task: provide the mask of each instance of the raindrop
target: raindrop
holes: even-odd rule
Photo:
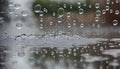
[[[84,13],[84,9],[80,8],[79,10],[79,14],[83,14]]]
[[[40,23],[40,29],[43,29],[44,28],[42,23],[41,25]]]
[[[115,14],[118,15],[120,12],[119,10],[115,10]]]
[[[16,24],[16,28],[18,29],[22,29],[23,25],[23,23],[19,22],[17,23]]]
[[[77,4],[80,5],[81,5],[80,1],[78,1]]]
[[[62,18],[58,18],[57,21],[59,23],[63,22],[62,21]]]
[[[48,10],[45,8],[42,10],[46,13],[48,13]]]
[[[100,4],[98,3],[96,3],[95,6],[96,9],[100,8]]]
[[[106,11],[109,11],[110,7],[109,6],[105,6]]]
[[[113,13],[113,9],[110,9],[110,13]]]
[[[39,14],[39,16],[42,16],[40,17],[44,16],[44,12],[42,11],[40,11]]]
[[[50,26],[54,25],[53,24],[53,22],[50,22]]]
[[[104,8],[102,11],[102,14],[106,14],[106,10]]]
[[[36,4],[34,8],[34,12],[36,13],[40,13],[41,9],[41,5],[40,4]]]
[[[59,18],[63,17],[64,13],[64,9],[63,8],[59,8],[58,11],[58,17],[61,17]]]
[[[100,18],[101,17],[95,17],[95,22],[98,22]]]
[[[54,11],[52,15],[55,16],[56,16],[56,13]]]
[[[83,22],[81,25],[80,23],[80,28],[83,28],[84,26]]]
[[[117,22],[119,21],[115,19],[114,21],[113,19],[113,26],[117,26],[119,22]]]
[[[15,9],[20,9],[21,7],[21,5],[20,4],[16,4],[14,5]]]
[[[102,11],[98,10],[97,9],[96,14],[97,17],[101,16],[101,12]]]
[[[69,22],[68,24],[68,28],[71,28],[71,24]]]
[[[92,8],[92,5],[89,5],[89,8]]]
[[[110,4],[110,0],[106,0],[106,4]]]
[[[11,14],[15,13],[14,12],[14,9],[8,9],[8,13]]]
[[[74,6],[70,5],[70,9],[74,8],[72,7]]]
[[[26,10],[24,10],[21,12],[22,16],[26,17],[24,16],[28,16],[28,11]]]
[[[64,3],[63,8],[66,8],[68,6],[65,4]]]
[[[72,13],[68,12],[67,14],[67,18],[70,18],[70,14]]]

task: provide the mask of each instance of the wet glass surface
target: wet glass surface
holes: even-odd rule
[[[120,69],[120,0],[0,0],[0,69]]]

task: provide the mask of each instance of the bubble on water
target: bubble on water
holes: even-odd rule
[[[109,6],[105,6],[105,10],[108,11],[109,11],[110,7]]]
[[[110,0],[106,0],[106,4],[110,4]]]
[[[20,4],[16,4],[14,5],[15,9],[20,9],[21,7],[21,5]]]
[[[80,8],[79,10],[79,14],[83,14],[84,13],[84,9]]]
[[[44,12],[42,11],[40,11],[39,14],[40,17],[44,16]]]
[[[34,7],[34,12],[36,13],[40,13],[41,9],[41,5],[40,4],[36,4]]]
[[[97,17],[101,16],[101,12],[102,11],[98,10],[97,9],[96,14]]]
[[[23,23],[22,22],[18,22],[17,24],[16,22],[16,28],[18,29],[22,29],[23,25]]]
[[[23,17],[28,16],[28,11],[26,10],[22,10],[24,11],[21,11],[22,16],[25,16]]]
[[[114,19],[116,20],[113,20],[113,26],[117,26],[119,24],[118,20]]]
[[[119,10],[115,10],[115,14],[118,15],[119,15],[120,11]]]
[[[63,17],[64,13],[64,9],[63,8],[59,8],[57,14],[58,12],[58,17]]]
[[[96,9],[100,8],[100,4],[98,3],[96,3],[95,6]]]

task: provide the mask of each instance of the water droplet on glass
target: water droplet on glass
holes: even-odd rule
[[[62,22],[62,18],[57,18],[57,22],[60,23]]]
[[[40,13],[41,9],[41,5],[40,4],[36,4],[34,8],[34,12],[36,13]]]
[[[79,14],[83,14],[84,13],[84,9],[80,8],[79,10]]]
[[[96,9],[100,8],[100,4],[98,3],[96,3],[95,6]]]
[[[59,8],[58,11],[58,17],[63,17],[64,13],[64,9],[63,8]]]
[[[24,10],[21,12],[22,16],[26,17],[24,16],[28,16],[28,11],[26,10]]]
[[[40,11],[39,14],[39,16],[42,16],[40,17],[44,16],[44,12],[42,11]]]
[[[106,11],[109,11],[110,7],[109,6],[105,6]]]
[[[101,16],[101,12],[102,11],[98,10],[97,9],[96,14],[97,17]]]
[[[48,10],[45,8],[42,10],[46,13],[48,13]]]
[[[115,14],[118,15],[120,12],[119,10],[115,10]]]
[[[106,10],[104,8],[102,11],[102,14],[106,14]]]
[[[68,6],[65,4],[64,3],[63,8],[66,8]]]
[[[23,23],[19,22],[17,23],[16,24],[16,28],[18,29],[22,29],[23,25]]]
[[[113,13],[113,9],[110,9],[110,13]]]
[[[21,5],[20,4],[16,4],[14,5],[15,9],[20,9],[21,7]]]
[[[40,23],[40,29],[43,29],[44,28],[42,23],[41,25]]]
[[[110,0],[106,0],[106,4],[110,4]]]
[[[118,20],[114,19],[116,20],[113,20],[113,26],[117,26],[119,24]]]
[[[98,22],[100,18],[101,17],[95,17],[95,22]]]

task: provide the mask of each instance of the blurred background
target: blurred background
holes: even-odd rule
[[[114,69],[120,69],[120,0],[0,0],[0,69],[62,69]]]

